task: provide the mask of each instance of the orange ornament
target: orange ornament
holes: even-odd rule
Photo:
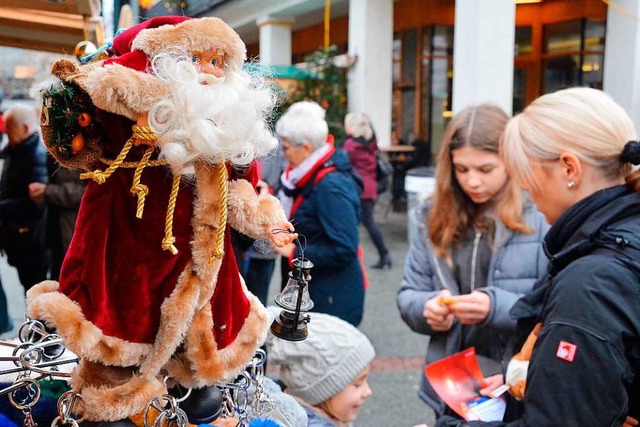
[[[71,142],[71,149],[73,154],[75,154],[79,152],[84,148],[85,144],[85,140],[83,136],[79,133],[74,137],[73,138]]]
[[[80,113],[78,117],[78,122],[81,127],[87,127],[91,124],[92,120],[90,115],[87,113]]]

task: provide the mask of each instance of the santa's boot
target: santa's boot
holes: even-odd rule
[[[223,399],[221,390],[216,386],[209,386],[197,389],[192,389],[190,395],[183,401],[179,403],[179,407],[186,413],[189,423],[197,425],[202,424],[208,424],[215,420],[221,415]],[[173,396],[179,399],[186,395],[188,390],[181,386],[177,385],[170,389],[169,393]]]

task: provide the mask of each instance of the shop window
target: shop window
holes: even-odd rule
[[[573,86],[587,86],[597,88],[602,88],[602,74],[605,28],[605,24],[602,22],[584,19],[545,25],[544,30],[542,65],[543,74],[542,85],[542,92],[546,93]]]
[[[440,147],[446,125],[451,114],[453,72],[453,40],[454,28],[449,26],[435,26],[424,29],[423,37],[422,64],[422,107],[420,136],[427,138],[430,142],[433,156],[437,155]]]
[[[533,53],[533,32],[531,26],[516,26],[515,31],[514,56],[513,100],[512,105],[513,110],[512,113],[515,114],[519,112],[526,106],[532,78],[532,70],[535,59]]]
[[[515,38],[514,55],[515,57],[531,55],[533,51],[532,44],[532,26],[518,26],[515,30]]]

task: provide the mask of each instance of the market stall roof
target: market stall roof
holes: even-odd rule
[[[96,32],[101,30],[101,20],[100,16],[101,4],[100,0],[1,0],[0,5],[0,46],[6,46],[58,53],[72,54],[77,43]]]

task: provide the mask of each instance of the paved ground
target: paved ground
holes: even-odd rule
[[[370,380],[373,396],[363,408],[355,427],[408,427],[421,423],[433,423],[433,416],[422,402],[416,396],[421,367],[421,362],[426,350],[427,339],[408,330],[400,318],[395,303],[395,295],[402,277],[402,267],[407,248],[407,229],[405,213],[385,212],[384,206],[378,206],[377,218],[382,228],[394,262],[392,270],[377,270],[369,269],[370,287],[367,296],[364,320],[360,328],[371,340],[376,350],[377,357],[374,363]],[[9,303],[9,310],[15,325],[20,325],[24,319],[24,295],[15,270],[7,265],[5,258],[0,258],[0,275]],[[377,261],[375,250],[366,232],[362,229],[361,234],[367,266]],[[279,287],[274,281],[281,276],[276,270],[271,288],[273,296]]]

